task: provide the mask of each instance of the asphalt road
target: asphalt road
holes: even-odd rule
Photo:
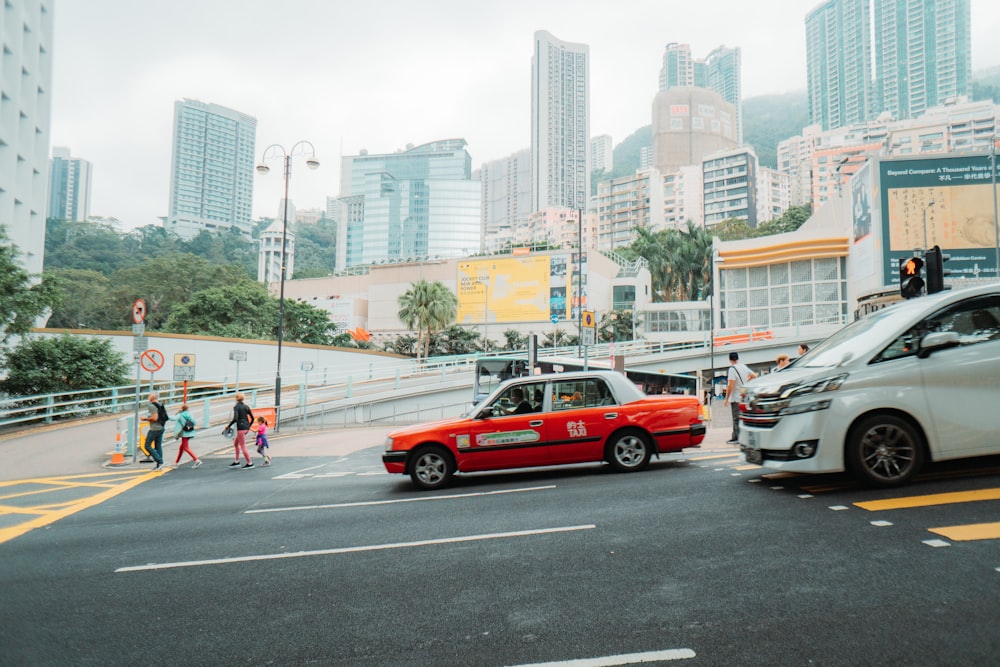
[[[474,476],[434,493],[417,492],[404,477],[383,474],[379,446],[350,446],[333,431],[307,455],[281,456],[277,441],[274,466],[247,470],[228,468],[229,453],[207,457],[205,465],[159,474],[101,503],[0,544],[0,665],[418,665],[482,667],[537,664],[868,665],[994,665],[1000,655],[1000,540],[950,541],[948,547],[934,547],[935,527],[996,521],[1000,501],[987,499],[1000,487],[1000,458],[940,468],[911,486],[891,492],[860,489],[842,476],[770,478],[724,449],[668,457],[641,473],[621,475],[600,466]],[[986,500],[872,512],[856,502],[977,490]]]

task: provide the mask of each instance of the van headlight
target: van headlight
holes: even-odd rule
[[[846,373],[840,375],[800,384],[794,384],[784,387],[781,394],[781,398],[785,399],[819,393],[834,391],[840,388],[848,376]]]

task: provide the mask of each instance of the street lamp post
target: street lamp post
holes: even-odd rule
[[[287,261],[288,200],[292,158],[296,155],[304,155],[306,164],[311,169],[317,169],[320,163],[315,157],[315,149],[309,141],[299,141],[288,150],[278,144],[269,145],[263,154],[261,162],[255,169],[262,174],[267,174],[271,169],[266,165],[267,160],[282,159],[284,168],[284,186],[283,219],[280,264],[279,293],[279,310],[277,336],[277,359],[275,385],[275,431],[280,429],[281,392],[281,368],[284,322],[284,297]]]

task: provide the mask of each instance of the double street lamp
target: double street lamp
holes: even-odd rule
[[[307,167],[314,169],[319,168],[319,162],[315,157],[315,148],[309,141],[299,141],[288,150],[278,144],[272,144],[266,148],[256,169],[260,174],[267,174],[270,170],[266,163],[269,160],[282,159],[284,164],[284,185],[283,218],[280,264],[279,310],[277,336],[277,361],[275,385],[275,430],[279,430],[281,398],[281,368],[284,320],[284,299],[287,259],[288,201],[292,158],[297,155],[304,156]]]

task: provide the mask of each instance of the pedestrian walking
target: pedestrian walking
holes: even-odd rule
[[[728,403],[731,409],[732,419],[732,431],[731,438],[726,444],[738,444],[739,426],[739,393],[744,384],[758,376],[749,367],[739,361],[739,353],[730,351],[729,356],[730,366],[727,373],[727,390],[724,404]]]
[[[156,464],[154,470],[159,470],[163,466],[162,443],[166,421],[170,420],[165,408],[158,400],[158,394],[154,392],[148,395],[147,415],[144,419],[149,425],[145,436],[144,449],[149,452]]]
[[[266,419],[262,416],[258,416],[256,420],[256,425],[255,429],[256,435],[256,443],[257,453],[262,455],[264,459],[263,465],[266,466],[270,465],[271,461],[269,454],[269,444],[266,433],[268,425]]]
[[[245,438],[253,423],[254,418],[251,409],[244,402],[245,396],[241,391],[235,394],[235,402],[232,420],[227,424],[226,430],[235,425],[236,433],[234,440],[235,460],[229,467],[239,466],[241,453],[246,462],[243,468],[252,468],[254,465],[246,446]]]
[[[190,447],[190,439],[195,436],[196,421],[188,409],[187,403],[181,405],[180,412],[176,415],[174,437],[180,440],[180,444],[174,466],[177,467],[180,463],[181,457],[186,452],[193,460],[192,468],[196,468],[202,465],[202,460],[194,454]]]

